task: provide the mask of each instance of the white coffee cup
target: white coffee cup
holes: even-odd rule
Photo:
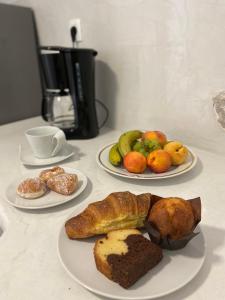
[[[35,157],[40,158],[48,158],[56,155],[62,148],[66,143],[66,140],[65,135],[63,131],[56,127],[50,126],[43,126],[39,127],[36,127],[29,129],[25,132],[25,135],[30,145],[32,150]]]

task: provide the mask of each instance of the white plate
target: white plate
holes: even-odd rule
[[[107,278],[96,269],[93,253],[94,242],[97,238],[92,238],[81,240],[70,240],[66,235],[63,224],[59,234],[58,243],[58,252],[60,261],[67,272],[74,280],[87,289],[97,294],[114,299],[131,299],[135,300],[144,299],[152,299],[157,297],[164,296],[177,290],[185,285],[193,279],[199,271],[205,259],[205,240],[202,232],[192,240],[189,243],[185,248],[179,250],[173,251],[164,250],[163,253],[164,256],[162,260],[155,268],[151,270],[136,282],[133,286],[128,289],[124,289],[117,284]],[[86,207],[83,202],[83,204],[79,206],[69,218],[78,214]],[[147,238],[148,234],[144,234]]]
[[[87,177],[81,172],[75,169],[65,167],[64,169],[66,173],[76,174],[78,177],[78,189],[72,194],[67,196],[56,193],[57,192],[50,191],[40,198],[32,199],[31,200],[22,198],[16,194],[16,190],[18,186],[24,179],[32,177],[37,177],[41,170],[31,171],[24,175],[20,177],[13,180],[9,185],[6,190],[6,200],[12,205],[19,208],[32,209],[38,209],[51,207],[59,205],[70,201],[80,195],[85,188],[87,184]]]
[[[171,167],[169,171],[162,173],[159,174],[151,172],[148,168],[144,173],[140,174],[136,174],[128,172],[123,166],[120,166],[116,167],[111,164],[108,157],[109,156],[109,152],[110,148],[116,143],[111,143],[111,144],[104,146],[98,153],[96,158],[98,165],[106,171],[117,176],[133,179],[161,179],[173,177],[178,176],[185,173],[189,171],[196,165],[197,161],[197,156],[192,152],[188,146],[189,152],[188,157],[186,161],[186,162],[181,165],[175,167]]]
[[[60,162],[74,155],[74,150],[73,146],[67,143],[59,152],[56,156],[48,158],[43,159],[34,157],[33,153],[29,145],[27,144],[22,146],[21,144],[20,146],[20,151],[19,156],[21,161],[24,165],[35,166],[41,166],[53,164]]]

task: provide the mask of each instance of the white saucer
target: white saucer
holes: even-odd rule
[[[28,144],[20,145],[19,157],[21,162],[25,165],[34,166],[41,166],[53,164],[60,162],[74,155],[74,150],[73,146],[67,143],[60,151],[56,156],[48,158],[43,159],[34,157],[34,156],[30,147]]]
[[[17,178],[13,179],[7,188],[5,194],[7,202],[14,206],[19,208],[30,209],[39,209],[51,207],[59,205],[67,202],[72,200],[77,197],[83,192],[87,185],[87,177],[83,173],[76,169],[64,167],[65,172],[72,174],[76,174],[78,178],[78,189],[72,194],[67,196],[59,194],[55,192],[51,191],[48,192],[43,196],[39,198],[30,200],[31,199],[24,199],[17,195],[16,190],[19,184],[20,183],[27,178],[37,177],[41,170],[37,171],[30,171],[23,175]]]

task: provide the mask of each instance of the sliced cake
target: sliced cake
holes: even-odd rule
[[[153,243],[142,235],[141,232],[135,229],[123,229],[109,232],[106,237],[96,241],[94,249],[94,255],[97,269],[107,277],[121,285],[122,287],[127,288],[134,284],[138,279],[159,263],[162,258],[162,252],[161,248]]]

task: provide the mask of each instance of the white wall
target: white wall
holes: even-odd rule
[[[82,46],[94,48],[99,52],[96,73],[97,97],[106,103],[110,111],[109,126],[121,129],[136,128],[156,129],[164,131],[172,138],[179,138],[187,143],[192,143],[203,147],[217,149],[220,153],[225,153],[225,132],[218,126],[212,107],[212,97],[225,88],[225,0],[73,0],[58,1],[53,0],[18,0],[13,3],[33,7],[36,16],[41,43],[45,45],[55,45],[70,46],[70,38],[68,30],[68,23],[71,18],[80,17],[82,22],[82,30],[84,41]]]

